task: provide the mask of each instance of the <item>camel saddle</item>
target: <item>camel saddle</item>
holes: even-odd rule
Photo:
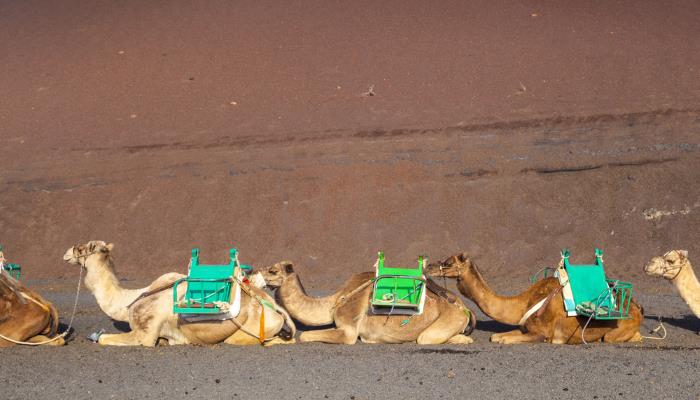
[[[418,257],[418,268],[385,267],[384,252],[379,252],[376,264],[376,273],[371,300],[371,313],[382,315],[394,314],[405,315],[414,315],[422,313],[426,294],[426,279],[423,272],[426,260],[423,256]]]
[[[575,265],[569,263],[570,251],[564,248],[561,253],[562,261],[559,268],[554,273],[562,285],[562,292],[565,308],[569,316],[581,316],[604,320],[623,319],[629,319],[629,306],[632,295],[632,287],[630,283],[606,278],[604,267],[602,250],[595,248],[595,263],[585,265]]]

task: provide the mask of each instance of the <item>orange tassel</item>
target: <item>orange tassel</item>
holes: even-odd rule
[[[261,306],[260,325],[259,340],[261,344],[263,344],[265,340],[265,321],[264,310],[265,308],[262,304]]]

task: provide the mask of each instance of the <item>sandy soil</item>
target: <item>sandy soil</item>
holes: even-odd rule
[[[609,276],[632,281],[654,312],[679,321],[665,351],[634,347],[556,348],[541,346],[505,348],[484,343],[494,324],[479,324],[475,347],[431,351],[414,347],[306,347],[270,349],[97,349],[80,340],[62,349],[13,349],[3,353],[2,374],[8,397],[31,397],[52,387],[56,396],[80,389],[79,397],[148,394],[221,393],[216,385],[242,397],[307,394],[317,385],[319,397],[378,397],[385,394],[435,393],[448,398],[472,392],[496,398],[516,395],[581,398],[587,381],[604,382],[597,398],[657,397],[669,390],[686,399],[696,395],[698,329],[666,282],[645,277],[640,268],[651,257],[674,248],[688,249],[693,261],[700,248],[700,2],[576,2],[443,1],[435,4],[411,1],[205,2],[22,1],[0,3],[0,145],[0,240],[10,261],[22,263],[24,276],[44,294],[60,298],[70,291],[78,271],[63,264],[62,253],[75,242],[97,239],[114,242],[117,269],[126,286],[137,286],[166,271],[185,271],[190,247],[201,246],[204,262],[223,261],[231,244],[242,250],[242,262],[263,266],[287,258],[295,263],[308,289],[331,290],[352,273],[369,269],[379,249],[385,250],[390,264],[409,264],[421,252],[436,260],[464,250],[475,256],[487,280],[500,291],[515,292],[539,267],[557,264],[561,247],[572,248],[574,262],[592,261],[594,246],[603,247]],[[77,324],[79,336],[109,322],[88,302]],[[231,370],[215,385],[203,371],[214,359]],[[40,382],[17,374],[25,368],[51,371]],[[366,385],[358,389],[354,379],[329,379],[349,371]],[[393,385],[369,384],[376,375]],[[402,367],[383,374],[387,364]],[[289,365],[314,366],[308,372]],[[161,365],[187,363],[169,370]],[[450,367],[459,375],[445,378]]]

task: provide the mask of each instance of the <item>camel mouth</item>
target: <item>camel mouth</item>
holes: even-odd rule
[[[66,262],[72,263],[73,261],[73,255],[70,251],[65,254],[64,253],[63,260]]]

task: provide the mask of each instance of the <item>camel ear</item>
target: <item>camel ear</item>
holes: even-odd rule
[[[285,272],[288,273],[292,273],[294,272],[293,265],[290,263],[286,264],[285,265]]]
[[[688,251],[686,250],[677,250],[677,252],[680,256],[682,260],[684,260],[688,258]]]
[[[107,248],[108,252],[111,252],[113,250],[114,246],[114,244],[113,243],[109,243],[106,245],[106,250]]]

